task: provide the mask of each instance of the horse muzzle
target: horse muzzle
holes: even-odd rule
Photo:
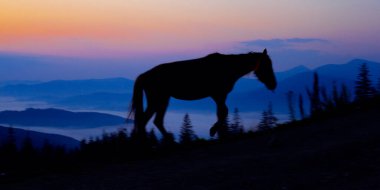
[[[271,84],[266,84],[267,89],[268,89],[274,92],[275,88],[276,90],[277,84],[278,83],[273,83]]]

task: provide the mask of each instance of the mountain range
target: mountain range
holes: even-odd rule
[[[133,88],[134,81],[129,79],[121,78],[110,78],[106,79],[100,79],[78,80],[57,80],[46,82],[39,83],[35,84],[27,84],[23,83],[19,84],[6,85],[0,88],[0,95],[5,96],[9,96],[29,98],[36,99],[40,98],[53,97],[62,98],[74,96],[101,92],[104,93],[110,92],[115,93],[131,93]]]
[[[78,128],[91,128],[103,126],[110,126],[121,125],[131,121],[118,116],[103,113],[91,112],[74,112],[58,109],[39,109],[29,108],[23,111],[4,111],[0,112],[0,123],[3,124],[25,126],[53,127],[58,127],[63,128],[67,127]]]
[[[313,73],[318,72],[321,85],[330,90],[334,82],[339,86],[344,84],[348,87],[352,97],[356,78],[361,64],[366,63],[369,68],[373,83],[377,82],[380,75],[380,63],[370,61],[361,59],[355,59],[345,64],[327,65],[322,66],[315,69],[310,69],[303,66],[299,66],[283,72],[277,72],[278,87],[274,93],[265,89],[264,85],[259,82],[254,78],[249,76],[241,78],[237,83],[228,98],[227,103],[230,108],[236,107],[243,111],[261,111],[267,107],[268,102],[272,102],[275,111],[281,113],[287,113],[287,104],[286,93],[291,90],[296,95],[302,95],[307,105],[306,88],[311,88],[313,81]],[[133,80],[122,78],[112,78],[108,79],[80,80],[65,80],[45,82],[41,83],[4,85],[0,89],[0,96],[16,97],[19,100],[34,100],[43,101],[53,106],[60,106],[83,109],[127,111],[131,98],[133,86]],[[189,102],[172,99],[170,105],[169,109],[174,110],[194,110],[201,111],[214,110],[215,106],[211,99],[207,98],[201,100]]]
[[[259,110],[263,110],[268,106],[268,102],[272,102],[275,111],[281,113],[288,113],[288,103],[286,94],[290,91],[293,91],[294,95],[294,102],[297,102],[299,95],[303,96],[307,108],[309,103],[306,89],[311,89],[313,84],[313,77],[314,73],[317,73],[319,77],[319,83],[321,87],[326,88],[329,95],[331,95],[334,82],[340,90],[342,84],[346,85],[352,99],[354,98],[355,81],[359,71],[360,64],[366,63],[369,69],[373,84],[377,83],[380,77],[380,63],[359,59],[355,59],[345,64],[335,65],[325,65],[312,70],[308,70],[302,69],[301,72],[291,74],[278,80],[278,86],[274,93],[264,89],[264,87],[258,89],[254,89],[245,93],[231,93],[230,100],[231,105],[235,105],[244,110],[249,110],[253,107]],[[276,74],[276,76],[285,76],[281,74]]]

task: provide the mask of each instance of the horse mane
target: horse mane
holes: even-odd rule
[[[203,58],[208,58],[222,55],[225,55],[217,52],[209,54]]]
[[[260,52],[255,52],[251,51],[251,52],[239,54],[222,54],[218,52],[213,53],[209,54],[203,58],[209,57],[220,56],[226,55],[229,56],[227,55],[234,56],[244,56],[248,55],[263,54]]]
[[[253,51],[245,53],[239,54],[222,54],[218,52],[213,53],[209,54],[204,57],[198,58],[200,59],[217,60],[224,59],[228,57],[228,58],[232,58],[237,60],[241,60],[244,61],[251,58],[253,56],[261,56],[262,53],[258,52],[251,52]]]

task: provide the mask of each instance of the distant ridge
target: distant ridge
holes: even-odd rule
[[[0,123],[3,124],[15,125],[30,126],[60,127],[68,127],[89,128],[103,126],[109,126],[125,124],[126,120],[121,117],[109,114],[93,112],[72,112],[64,110],[51,108],[47,109],[39,109],[29,108],[23,111],[4,111],[0,112]],[[129,119],[127,122],[131,122]]]
[[[133,86],[134,81],[124,78],[109,78],[105,79],[98,79],[76,80],[54,80],[52,81],[34,84],[23,84],[7,85],[0,88],[0,95],[4,96],[27,97],[31,97],[35,99],[39,97],[65,97],[77,95],[81,95],[99,92],[126,93],[131,93]]]
[[[281,72],[277,72],[276,75],[277,80],[280,81],[284,80],[285,79],[301,73],[306,72],[310,72],[311,70],[305,66],[301,65],[293,68],[292,68],[289,70]]]
[[[34,147],[39,149],[43,147],[45,143],[49,143],[50,145],[57,146],[63,146],[67,149],[71,149],[78,148],[79,146],[79,141],[73,138],[61,135],[55,134],[51,134],[33,131],[15,128],[12,128],[13,132],[13,137],[18,148],[22,147],[22,143],[26,138],[30,138]],[[0,126],[0,145],[4,144],[8,138],[10,128],[8,127]]]
[[[357,75],[359,71],[359,66],[360,68],[361,64],[366,63],[369,69],[372,81],[373,82],[377,82],[377,80],[380,76],[380,63],[363,59],[354,59],[345,64],[330,64],[319,67],[314,70],[316,72],[322,75],[331,76],[336,76],[345,79],[355,80]]]

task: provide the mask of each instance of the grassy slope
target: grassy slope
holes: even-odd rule
[[[191,150],[178,152],[148,160],[119,164],[100,166],[68,172],[42,176],[38,176],[12,184],[7,184],[4,189],[127,189],[278,189],[380,189],[380,126],[380,110],[373,109],[343,116],[306,125],[278,130],[273,134],[264,134],[242,140],[217,144]]]

